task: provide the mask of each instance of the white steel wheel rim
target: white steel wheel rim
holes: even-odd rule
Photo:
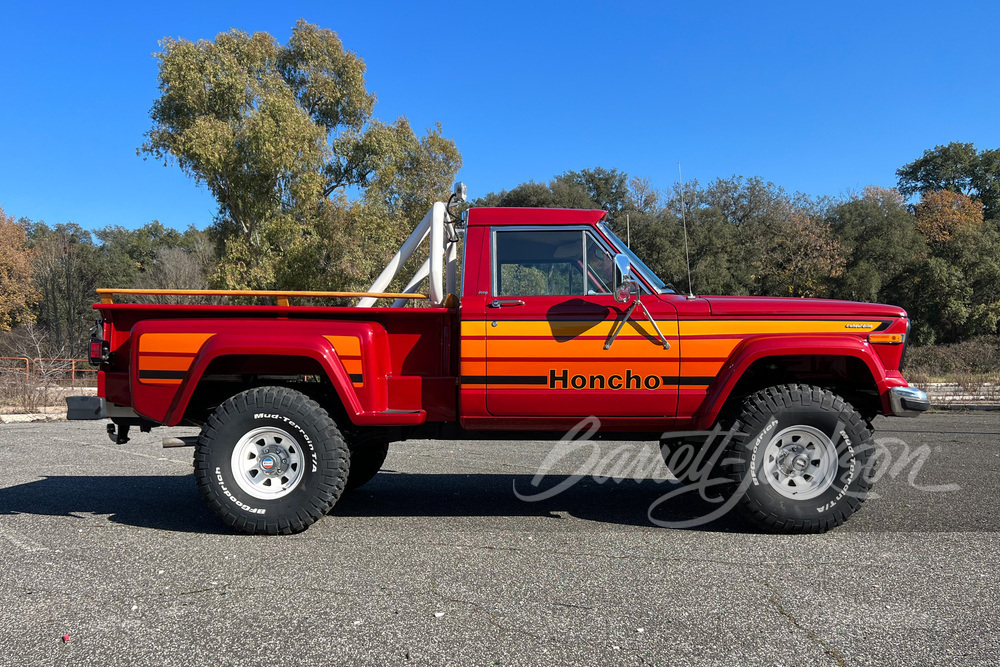
[[[837,448],[828,435],[813,427],[804,425],[795,425],[782,430],[773,437],[764,450],[760,475],[780,495],[795,500],[807,500],[819,496],[833,485],[839,465]]]
[[[255,429],[245,434],[239,441],[233,451],[231,462],[232,471],[238,487],[252,497],[264,500],[273,500],[281,498],[292,492],[301,481],[304,469],[302,449],[296,439],[284,430],[273,427],[265,427]]]

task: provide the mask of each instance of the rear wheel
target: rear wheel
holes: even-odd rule
[[[303,394],[285,387],[262,387],[240,393],[221,404],[208,419],[199,437],[195,453],[195,476],[199,488],[211,508],[230,526],[247,533],[287,534],[303,530],[328,512],[340,497],[347,479],[350,459],[347,448],[335,423],[320,405]]]
[[[739,513],[754,526],[775,532],[804,533],[824,532],[845,522],[861,505],[870,489],[874,456],[871,428],[858,412],[840,397],[822,388],[803,385],[783,385],[766,389],[751,396],[744,402],[735,430],[745,433],[745,439],[731,444],[722,459],[722,471],[734,483],[734,502]]]

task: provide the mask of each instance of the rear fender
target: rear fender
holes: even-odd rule
[[[134,410],[152,420],[171,426],[179,424],[198,385],[214,360],[229,358],[252,369],[254,359],[265,357],[271,362],[276,357],[307,358],[316,362],[329,379],[349,418],[353,419],[364,413],[385,411],[387,407],[387,376],[390,372],[387,334],[381,324],[368,322],[253,322],[242,328],[235,321],[182,320],[137,323],[132,332],[131,387]],[[170,368],[175,370],[151,370],[157,367]],[[150,336],[148,345],[144,341],[143,336]],[[175,351],[162,351],[158,348],[167,348]]]

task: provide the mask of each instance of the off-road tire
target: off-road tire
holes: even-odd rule
[[[739,514],[756,528],[771,532],[794,533],[822,533],[844,523],[861,505],[870,490],[875,456],[870,425],[851,405],[832,392],[815,386],[790,384],[767,388],[752,395],[744,401],[734,428],[746,436],[733,440],[722,458],[721,472],[732,481],[733,502]]]
[[[358,446],[350,448],[350,469],[345,488],[346,493],[362,486],[373,479],[381,469],[387,456],[389,445],[388,441],[378,441],[374,442],[368,442]]]
[[[227,524],[240,531],[253,534],[289,534],[304,530],[327,513],[342,494],[348,477],[350,461],[348,449],[335,422],[319,404],[302,393],[285,387],[271,386],[247,390],[228,399],[213,412],[203,427],[195,448],[195,475],[198,487],[213,511]]]

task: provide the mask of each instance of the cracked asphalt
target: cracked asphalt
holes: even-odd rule
[[[103,421],[0,425],[0,661],[7,664],[432,665],[700,664],[833,665],[996,664],[1000,659],[998,480],[1000,476],[1000,413],[950,414],[876,422],[884,458],[875,496],[845,526],[821,536],[778,536],[749,533],[731,516],[687,528],[663,528],[705,515],[716,507],[671,483],[662,467],[649,464],[653,443],[589,443],[557,460],[537,487],[531,481],[555,443],[410,441],[393,446],[383,472],[304,533],[285,538],[232,535],[204,506],[193,481],[190,449],[161,449],[162,437],[193,434],[191,429],[159,429],[118,447],[105,438]],[[634,463],[644,479],[604,479],[613,466],[600,465],[573,485],[570,477],[594,451],[599,461]],[[549,499],[522,500],[559,484],[569,487]]]

